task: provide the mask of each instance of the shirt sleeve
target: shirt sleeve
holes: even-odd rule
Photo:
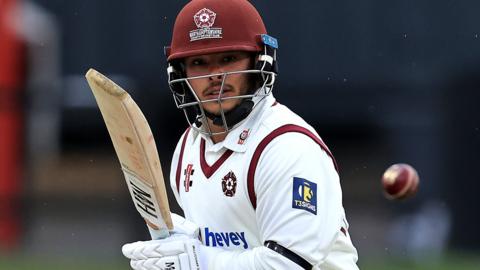
[[[341,232],[344,214],[342,203],[342,194],[338,175],[335,169],[334,162],[318,144],[306,135],[298,133],[286,133],[274,139],[265,149],[260,158],[255,175],[255,181],[254,186],[257,200],[256,217],[262,242],[269,241],[274,241],[306,260],[311,264],[318,267],[325,261]],[[225,265],[232,269],[303,269],[281,254],[262,246],[238,254],[230,251],[225,251],[218,254],[210,265],[212,269],[224,269]],[[347,267],[346,269],[358,269],[355,267]]]
[[[257,199],[256,215],[262,242],[269,240],[274,241],[290,250],[314,265],[323,263],[340,232],[343,217],[342,194],[338,174],[335,169],[334,162],[318,144],[306,135],[298,133],[286,133],[273,140],[264,151],[260,159],[255,176],[255,191]]]

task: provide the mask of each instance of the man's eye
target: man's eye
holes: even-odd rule
[[[199,59],[196,59],[192,61],[191,64],[191,65],[195,66],[199,66],[204,65],[205,62],[203,60]]]
[[[226,63],[232,62],[236,60],[236,57],[234,56],[226,56],[223,58],[223,62]]]

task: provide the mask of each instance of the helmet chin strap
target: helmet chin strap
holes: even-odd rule
[[[237,124],[248,116],[253,109],[254,103],[251,99],[243,99],[242,102],[227,112],[224,112],[225,120],[226,120],[226,124],[229,129]],[[224,127],[223,119],[221,114],[215,114],[205,111],[205,115],[212,120],[214,125]]]

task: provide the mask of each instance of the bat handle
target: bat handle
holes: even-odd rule
[[[154,229],[149,226],[147,226],[149,230],[150,234],[152,240],[155,240],[164,239],[170,236],[170,232],[169,232],[168,228],[166,228]]]
[[[160,228],[154,224],[145,219],[149,232],[153,241],[154,240],[164,239],[170,236],[170,233],[168,228],[164,227],[165,228]]]

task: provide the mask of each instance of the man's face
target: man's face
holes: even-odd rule
[[[251,68],[251,54],[247,52],[237,51],[232,52],[227,52],[187,57],[185,60],[186,77],[194,77],[227,72],[247,70]],[[224,76],[219,75],[196,79],[190,79],[189,82],[193,88],[196,94],[201,101],[210,100],[219,98],[223,77]],[[222,98],[242,95],[246,94],[250,87],[249,76],[247,73],[228,75],[225,80],[223,91],[221,95]],[[221,102],[221,106],[219,102],[208,102],[203,104],[203,108],[207,111],[216,115],[220,114],[222,107],[225,112],[230,110],[240,103],[242,99],[229,99]]]

